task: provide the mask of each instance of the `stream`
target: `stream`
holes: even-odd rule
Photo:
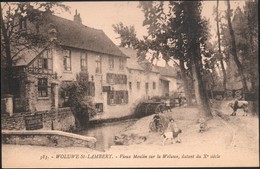
[[[136,122],[137,119],[127,119],[129,120],[125,120],[114,122],[104,123],[97,125],[94,126],[88,129],[83,130],[78,132],[77,134],[78,134],[90,137],[94,137],[97,139],[96,146],[95,150],[103,151],[107,150],[113,145],[115,145],[114,140],[114,136],[118,134],[121,131],[132,125]]]

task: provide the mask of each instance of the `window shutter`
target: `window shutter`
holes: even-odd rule
[[[121,104],[120,95],[120,91],[116,91],[116,102],[117,104]]]
[[[128,103],[128,91],[125,91],[125,103]]]
[[[63,60],[63,64],[66,71],[66,56],[64,56]]]
[[[127,84],[127,77],[128,76],[124,75],[124,84]]]
[[[107,92],[107,104],[110,105],[111,104],[110,101],[111,96],[111,92]]]

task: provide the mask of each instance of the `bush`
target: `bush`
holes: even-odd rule
[[[75,126],[79,127],[88,125],[89,119],[91,117],[95,116],[96,112],[90,96],[88,96],[88,91],[89,89],[88,84],[89,79],[88,77],[88,73],[82,72],[80,72],[76,77],[76,81],[73,82],[64,86],[63,87],[64,92],[61,92],[61,96],[64,96],[65,90],[69,96],[66,104],[70,107],[72,107],[73,112],[77,122]]]

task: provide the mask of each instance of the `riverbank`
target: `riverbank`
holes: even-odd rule
[[[152,119],[153,115],[142,118],[138,120],[121,132],[125,134],[136,134],[140,136],[145,136],[148,138],[143,142],[139,142],[139,144],[133,144],[118,146],[113,146],[105,152],[102,152],[86,148],[68,147],[69,148],[46,147],[33,146],[7,145],[2,145],[2,159],[4,168],[10,167],[14,168],[27,167],[37,168],[42,167],[60,168],[65,167],[82,167],[86,168],[93,167],[242,167],[259,166],[259,120],[257,116],[242,116],[242,112],[238,112],[238,115],[230,117],[230,120],[226,121],[217,116],[208,121],[209,130],[203,133],[198,133],[199,127],[197,120],[200,114],[196,108],[175,108],[170,112],[164,112],[165,116],[169,116],[175,119],[177,124],[183,131],[181,135],[182,143],[173,144],[169,141],[162,147],[162,139],[159,133],[153,132],[149,132],[149,123]],[[223,110],[224,113],[229,114],[231,110]],[[48,157],[48,159],[39,159],[42,157]]]
[[[100,126],[98,125],[103,125],[105,123],[110,123],[117,122],[125,120],[135,119],[135,115],[127,115],[129,116],[125,116],[117,118],[104,119],[100,119],[90,120],[89,122],[89,126],[91,127]]]

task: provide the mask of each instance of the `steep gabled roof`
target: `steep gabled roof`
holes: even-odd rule
[[[35,47],[32,49],[23,50],[23,51],[19,53],[19,59],[15,60],[14,59],[13,66],[26,66],[37,56],[46,48],[43,47]]]
[[[128,57],[122,53],[119,49],[107,36],[102,30],[95,29],[73,21],[66,19],[53,15],[49,15],[45,18],[47,18],[47,24],[53,24],[57,31],[57,39],[61,44],[62,45],[70,47],[83,49],[96,52],[122,57]]]
[[[129,48],[119,47],[119,48],[123,53],[129,57],[129,59],[127,61],[127,67],[131,69],[140,70],[144,70],[138,62],[137,54],[136,50]]]
[[[159,71],[162,76],[171,77],[177,78],[178,77],[177,70],[177,69],[168,65],[164,66],[166,67],[155,66]]]
[[[50,28],[50,24],[54,25],[57,32],[57,39],[60,44],[61,45],[81,49],[83,49],[99,53],[107,54],[127,58],[127,57],[107,36],[102,30],[91,28],[70,20],[66,19],[53,15],[46,15],[46,23],[40,27],[41,32],[47,36],[48,36],[48,32]],[[25,50],[19,54],[20,59],[15,62],[12,66],[25,66],[29,64],[44,48],[42,47],[33,49]]]
[[[144,71],[144,68],[138,63],[137,52],[135,49],[129,48],[119,47],[119,48],[123,53],[129,57],[129,59],[127,61],[127,67],[130,69],[140,70]],[[152,72],[154,72],[158,73],[158,70],[154,67],[152,67]]]

